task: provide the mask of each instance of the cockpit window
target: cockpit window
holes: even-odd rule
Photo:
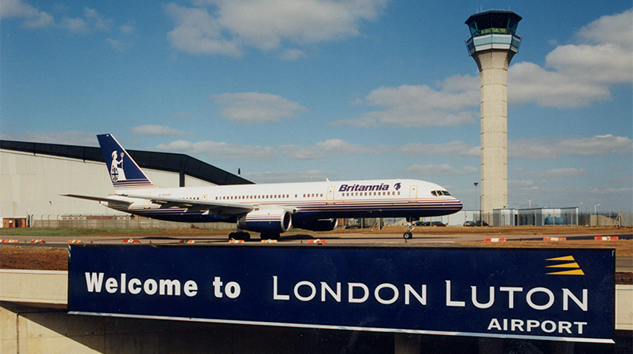
[[[442,190],[439,190],[435,191],[431,191],[431,194],[434,196],[450,196],[450,193],[448,191]]]

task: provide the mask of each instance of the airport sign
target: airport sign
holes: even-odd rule
[[[69,267],[69,313],[77,314],[223,323],[404,333],[611,343],[614,333],[614,275],[615,259],[614,250],[541,249],[387,248],[243,246],[201,247],[148,246],[140,245],[112,246],[70,245]]]

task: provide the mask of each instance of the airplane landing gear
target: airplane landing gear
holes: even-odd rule
[[[406,240],[411,239],[413,236],[412,232],[414,229],[412,220],[411,220],[407,218],[407,230],[404,232],[403,237]]]
[[[262,240],[277,240],[280,238],[280,234],[278,233],[261,233],[261,235],[260,236]]]
[[[228,235],[229,240],[233,239],[238,240],[242,240],[246,241],[250,240],[250,234],[246,232],[240,231],[236,232],[233,232]]]

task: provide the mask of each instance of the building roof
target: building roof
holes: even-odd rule
[[[489,21],[502,21],[504,22],[499,22],[497,26],[495,26],[496,22],[493,22],[493,27],[505,27],[507,19],[512,19],[518,22],[524,18],[511,11],[503,10],[489,10],[487,11],[481,12],[470,16],[465,22],[467,25],[474,21],[480,21],[485,19]]]
[[[252,182],[194,158],[184,154],[145,151],[137,150],[126,150],[129,154],[137,163],[141,168],[145,168],[179,173],[180,177],[180,185],[184,187],[184,174],[218,185],[252,184]],[[0,140],[0,149],[10,150],[38,154],[63,157],[77,159],[85,161],[105,162],[100,148],[95,147],[16,141]]]
[[[522,20],[522,17],[515,13],[511,11],[501,10],[490,10],[471,15],[465,22],[465,24],[470,25],[471,22],[476,21],[482,29],[481,25],[487,26],[485,28],[492,27],[506,28],[508,19],[512,19],[518,22]]]

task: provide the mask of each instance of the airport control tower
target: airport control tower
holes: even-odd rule
[[[521,40],[516,34],[517,27],[521,17],[510,11],[493,10],[472,15],[465,22],[469,28],[471,36],[466,43],[469,53],[477,63],[480,74],[481,96],[481,210],[484,220],[491,222],[493,210],[507,207],[507,73],[510,61],[519,48]]]

